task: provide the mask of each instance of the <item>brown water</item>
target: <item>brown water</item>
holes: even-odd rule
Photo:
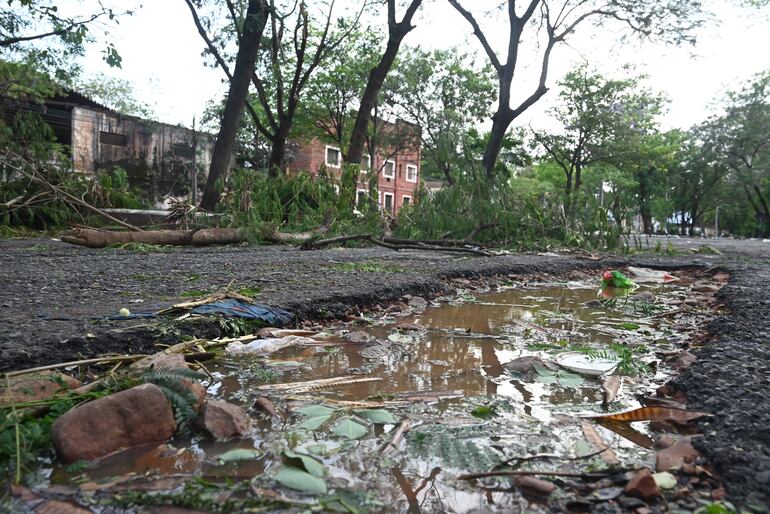
[[[85,471],[87,479],[100,480],[129,473],[195,473],[208,477],[255,478],[257,486],[283,490],[270,477],[281,466],[279,455],[285,447],[319,456],[327,471],[327,484],[339,490],[364,491],[387,506],[385,510],[417,512],[465,512],[481,506],[504,510],[529,504],[516,493],[486,491],[475,484],[454,480],[456,474],[485,471],[505,458],[543,453],[573,456],[589,454],[593,449],[574,414],[601,410],[601,379],[585,377],[555,383],[547,377],[515,378],[502,365],[520,356],[535,355],[547,359],[571,344],[589,345],[599,350],[614,342],[669,352],[687,327],[662,318],[656,319],[636,301],[621,297],[601,305],[596,287],[583,283],[560,283],[460,295],[461,300],[442,301],[422,312],[394,318],[373,319],[373,323],[329,325],[323,346],[288,348],[267,358],[227,357],[206,366],[217,380],[208,384],[209,395],[251,406],[256,397],[269,395],[282,415],[276,420],[260,419],[251,438],[223,443],[179,440],[160,448],[135,449],[104,460],[97,468]],[[411,426],[400,451],[385,457],[379,451],[396,428],[395,424],[376,425],[355,417],[368,434],[351,442],[332,433],[336,418],[354,413],[340,409],[322,429],[309,431],[296,428],[304,419],[295,409],[304,404],[325,404],[335,409],[344,401],[379,401],[398,420],[410,418]],[[620,396],[611,406],[612,411],[638,406],[633,393],[650,391],[664,382],[669,373],[662,365],[645,376],[624,376]],[[266,383],[292,383],[339,376],[375,378],[379,380],[285,395],[259,390]],[[615,449],[624,464],[635,465],[651,462],[652,453],[618,434],[597,426],[598,433]],[[372,360],[360,354],[368,345],[345,342],[345,331],[364,330],[378,339],[381,356]],[[663,285],[641,288],[656,293],[658,308],[670,310],[681,294],[680,286]],[[221,464],[216,457],[233,448],[259,449],[261,457],[237,463]],[[573,469],[577,466],[600,466],[600,456],[581,463],[537,462],[538,469]],[[489,419],[478,419],[469,413],[481,405],[492,406],[497,414]],[[633,440],[646,437],[644,424],[634,424]],[[53,481],[67,482],[73,476],[56,469]],[[652,352],[634,357],[640,362],[659,361]],[[406,330],[398,327],[419,325],[423,330]]]

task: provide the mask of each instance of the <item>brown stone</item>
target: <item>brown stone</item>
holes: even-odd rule
[[[718,286],[712,284],[702,283],[695,283],[691,289],[696,292],[707,293],[713,293],[719,290]]]
[[[276,416],[276,412],[274,404],[266,397],[258,397],[255,401],[254,408],[267,414],[272,417]]]
[[[81,383],[73,377],[54,371],[43,372],[23,375],[9,378],[10,388],[9,390],[4,380],[1,385],[0,392],[0,406],[7,406],[13,403],[19,403],[47,399],[54,396],[58,393],[79,387]]]
[[[533,496],[539,496],[543,497],[548,496],[555,490],[555,485],[551,482],[540,479],[530,476],[519,476],[514,479],[514,484],[523,494]]]
[[[425,310],[428,306],[428,302],[422,297],[416,296],[409,299],[408,305],[416,312],[420,312]]]
[[[76,407],[63,415],[53,424],[51,433],[54,446],[61,460],[65,463],[99,458],[123,448],[164,441],[172,436],[176,428],[172,407],[161,389],[151,384],[144,384]]]
[[[209,400],[204,405],[199,416],[198,421],[199,426],[211,436],[217,440],[244,435],[250,428],[250,421],[240,406],[232,404],[219,400]]]
[[[656,471],[666,471],[679,467],[684,463],[691,463],[701,455],[692,445],[690,437],[684,437],[670,447],[657,452],[656,457]]]
[[[189,366],[183,354],[168,354],[160,353],[145,358],[138,361],[130,366],[140,370],[145,370],[150,368],[189,369]],[[193,407],[197,412],[203,404],[206,396],[206,390],[201,384],[191,379],[184,378],[179,381],[192,393],[197,402]]]
[[[687,351],[683,351],[674,362],[673,367],[678,370],[681,371],[689,367],[697,360],[696,356],[691,353]]]
[[[670,447],[676,443],[676,439],[669,434],[663,434],[655,441],[654,446],[655,449],[664,449]]]
[[[347,334],[345,338],[348,342],[355,343],[367,343],[372,342],[375,338],[370,334],[364,331],[355,331]]]
[[[656,483],[649,469],[642,469],[634,475],[634,476],[626,485],[624,489],[624,493],[633,497],[639,498],[645,501],[650,501],[660,496],[660,492]]]

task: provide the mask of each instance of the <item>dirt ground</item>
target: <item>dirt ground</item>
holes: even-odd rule
[[[674,383],[687,394],[689,406],[714,413],[701,426],[702,437],[696,444],[724,479],[729,501],[750,508],[768,504],[770,487],[770,358],[770,302],[765,291],[770,284],[769,244],[758,240],[742,246],[731,240],[708,241],[670,239],[681,254],[674,256],[640,255],[593,260],[576,255],[518,254],[491,258],[472,258],[426,252],[395,252],[384,249],[336,249],[308,252],[282,247],[181,248],[159,253],[139,253],[116,249],[90,250],[47,239],[0,240],[0,258],[5,268],[0,289],[0,372],[109,353],[140,353],[154,351],[157,342],[177,342],[180,335],[168,333],[162,322],[141,320],[111,321],[104,319],[125,307],[134,312],[157,309],[204,294],[228,290],[256,292],[256,301],[291,311],[297,322],[310,319],[328,319],[356,313],[359,308],[396,301],[406,294],[431,296],[451,289],[448,279],[549,273],[559,274],[578,269],[607,269],[629,264],[670,269],[719,267],[731,273],[729,284],[717,295],[726,308],[724,315],[708,324],[709,338],[697,353],[698,361]],[[214,322],[193,327],[196,335],[217,336],[223,329]],[[692,254],[689,249],[704,243],[719,249],[724,255]]]

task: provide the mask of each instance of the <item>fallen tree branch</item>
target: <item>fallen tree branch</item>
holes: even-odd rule
[[[144,354],[138,354],[134,355],[130,355],[107,357],[94,358],[67,362],[43,366],[4,373],[8,377],[14,377],[37,372],[64,368],[72,366],[90,364],[113,362],[121,362],[138,360],[148,356]]]
[[[394,250],[404,250],[408,249],[415,250],[466,253],[482,256],[491,256],[491,253],[481,250],[452,245],[444,246],[436,244],[430,244],[418,241],[403,239],[397,239],[386,237],[379,239],[369,234],[357,234],[355,235],[341,236],[320,240],[308,240],[302,245],[302,249],[307,250],[318,249],[327,246],[353,240],[367,241],[375,245]],[[398,241],[398,243],[390,242],[391,241]],[[441,242],[436,239],[436,243]]]
[[[185,246],[189,245],[200,246],[219,244],[233,244],[242,242],[246,240],[242,232],[237,229],[221,228],[213,228],[193,230],[165,230],[133,232],[102,230],[84,227],[76,227],[61,238],[65,242],[93,248],[102,248],[112,245],[135,243],[162,245]]]
[[[397,449],[399,443],[403,438],[406,433],[410,428],[410,422],[409,418],[404,418],[398,426],[391,439],[380,448],[379,453],[382,455],[386,455],[391,451]]]

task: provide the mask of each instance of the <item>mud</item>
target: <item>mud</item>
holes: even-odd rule
[[[165,335],[156,323],[102,321],[103,317],[126,307],[133,310],[148,310],[188,299],[182,293],[192,290],[214,292],[228,288],[260,288],[256,301],[292,310],[298,320],[329,319],[355,313],[366,306],[398,300],[407,293],[429,297],[451,291],[454,279],[536,274],[562,274],[572,270],[592,270],[629,264],[674,269],[689,267],[705,268],[717,265],[732,275],[729,284],[717,296],[726,308],[725,314],[706,325],[710,335],[694,353],[699,358],[675,383],[688,397],[688,406],[714,412],[714,417],[700,423],[704,436],[695,443],[724,481],[729,501],[759,511],[767,504],[770,487],[770,400],[770,360],[767,356],[770,330],[770,303],[765,290],[770,284],[770,266],[756,259],[764,257],[763,250],[752,256],[709,256],[608,258],[600,261],[569,257],[518,254],[487,259],[467,259],[422,252],[397,253],[381,249],[302,251],[276,247],[246,247],[172,250],[168,252],[144,254],[120,250],[88,250],[45,239],[0,241],[0,256],[5,268],[0,286],[0,370],[9,370],[114,352],[153,352],[158,341],[178,341],[179,335]],[[192,328],[195,333],[217,334],[222,328],[212,322]],[[343,263],[374,264],[388,271],[345,268]]]

